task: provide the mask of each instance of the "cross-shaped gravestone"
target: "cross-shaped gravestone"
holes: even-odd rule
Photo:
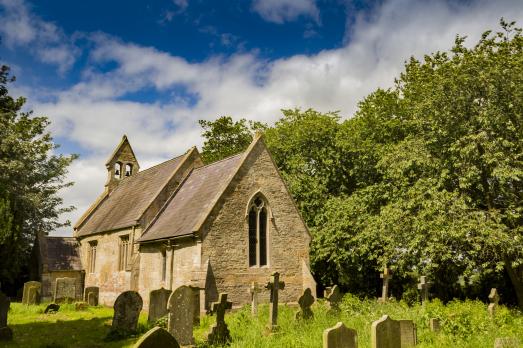
[[[312,311],[310,307],[311,307],[315,300],[313,296],[312,295],[311,290],[312,289],[309,288],[305,289],[302,295],[298,300],[298,304],[300,305],[300,310],[296,313],[295,317],[297,320],[300,319],[310,319],[314,316]]]
[[[5,341],[13,339],[12,338],[12,331],[7,325],[7,319],[8,313],[10,306],[10,300],[6,295],[1,292],[0,293],[0,341],[5,340]]]
[[[328,289],[325,295],[325,297],[328,302],[329,310],[332,311],[339,311],[339,306],[343,296],[337,285],[332,286],[334,287]]]
[[[248,290],[251,297],[251,312],[253,316],[257,316],[258,298],[258,293],[262,290],[258,285],[256,282],[252,282],[251,285]]]
[[[270,290],[270,303],[269,326],[269,330],[273,331],[277,330],[278,326],[277,327],[278,307],[278,294],[280,289],[283,290],[285,286],[285,283],[279,280],[280,275],[278,272],[274,272],[271,277],[271,281],[266,284],[266,289]]]
[[[385,267],[384,271],[380,276],[383,280],[382,295],[380,299],[381,302],[387,302],[388,298],[389,284],[389,280],[392,279],[392,270],[387,267]]]
[[[488,309],[489,314],[493,317],[495,314],[495,312],[499,303],[500,298],[499,296],[496,288],[492,288],[488,297],[490,302]]]
[[[427,282],[426,276],[420,276],[420,283],[418,283],[418,288],[421,292],[421,296],[422,302],[423,303],[427,302],[429,299],[429,288],[430,284],[431,283]]]
[[[216,323],[212,326],[211,330],[208,335],[208,341],[211,345],[218,344],[223,345],[231,340],[230,333],[224,319],[225,317],[225,311],[232,308],[232,302],[227,302],[227,293],[220,293],[219,297],[219,301],[212,304],[212,312],[216,314]]]

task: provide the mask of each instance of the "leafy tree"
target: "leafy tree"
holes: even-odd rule
[[[73,207],[62,207],[62,200],[57,194],[60,189],[72,185],[72,183],[64,183],[64,177],[67,172],[67,167],[76,156],[53,155],[52,151],[59,147],[54,144],[50,135],[46,130],[50,122],[44,117],[34,117],[31,112],[21,111],[25,101],[24,97],[14,98],[8,94],[8,83],[15,81],[9,74],[9,68],[3,65],[0,69],[0,280],[2,284],[15,282],[27,261],[38,233],[46,233],[63,225],[58,219],[61,213],[70,211]]]

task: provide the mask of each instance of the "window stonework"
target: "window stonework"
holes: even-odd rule
[[[95,241],[91,241],[93,242],[89,242],[88,249],[88,272],[90,273],[95,273],[96,256],[97,242]]]
[[[249,209],[248,218],[249,248],[249,266],[266,266],[268,263],[268,237],[267,239],[268,231],[268,208],[265,200],[258,196],[252,202]]]
[[[129,236],[122,236],[121,238],[120,236],[119,251],[119,270],[124,272],[127,268],[128,259],[129,243]]]

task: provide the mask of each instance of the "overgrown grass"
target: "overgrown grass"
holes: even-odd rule
[[[358,332],[359,347],[370,347],[370,324],[386,313],[394,319],[412,319],[417,325],[418,347],[492,347],[496,337],[516,337],[523,343],[523,313],[500,306],[494,319],[489,318],[486,305],[478,301],[457,301],[444,305],[437,300],[425,305],[408,306],[402,302],[392,302],[380,305],[376,300],[363,300],[347,295],[344,299],[341,312],[337,314],[328,313],[325,305],[321,300],[312,307],[315,315],[314,320],[297,322],[293,317],[298,308],[280,305],[279,319],[280,331],[273,334],[268,334],[266,328],[268,317],[268,305],[261,305],[257,317],[252,317],[248,306],[225,316],[232,336],[231,348],[257,347],[322,347],[322,331],[341,321]],[[46,305],[32,306],[28,307],[17,303],[12,303],[8,321],[14,332],[15,341],[0,346],[13,347],[46,347],[50,348],[67,347],[91,348],[98,347],[131,347],[138,338],[134,337],[112,342],[102,341],[109,331],[113,312],[111,307],[91,307],[84,311],[75,311],[74,305],[62,305],[58,314],[43,314]],[[195,328],[194,334],[198,347],[207,347],[204,339],[216,317],[207,316],[202,318],[200,326]],[[432,333],[428,327],[429,318],[440,318],[443,330],[439,333]],[[148,329],[146,315],[142,313],[139,324],[139,330],[142,334]]]

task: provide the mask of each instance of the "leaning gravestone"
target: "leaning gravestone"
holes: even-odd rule
[[[491,317],[494,317],[496,310],[499,304],[500,297],[499,296],[496,288],[492,288],[490,293],[488,297],[490,302],[489,306],[488,307],[488,312]]]
[[[149,304],[148,321],[151,324],[168,314],[167,308],[167,304],[172,291],[162,288],[160,289],[154,290],[150,292],[149,300]]]
[[[337,285],[335,285],[331,288],[328,288],[326,292],[325,293],[325,297],[328,302],[329,310],[333,312],[338,312],[340,309],[340,304],[343,297],[343,296]]]
[[[496,338],[494,344],[494,348],[519,348],[519,341],[517,338],[505,337],[503,338]]]
[[[391,319],[388,315],[384,315],[383,317],[376,321],[372,323],[371,330],[371,348],[401,348],[401,338],[400,323],[397,321]]]
[[[227,302],[227,293],[220,293],[219,297],[219,301],[212,304],[212,311],[216,313],[216,323],[212,327],[207,339],[208,343],[212,345],[216,345],[218,344],[223,345],[230,341],[231,339],[230,333],[224,319],[225,315],[225,311],[232,308],[232,302]]]
[[[277,322],[278,314],[278,301],[279,289],[283,290],[285,286],[284,282],[279,280],[280,273],[274,272],[271,277],[271,281],[267,282],[266,289],[270,290],[270,303],[269,324],[268,329],[271,331],[276,331],[278,328]]]
[[[89,304],[89,306],[98,306],[99,302],[99,287],[93,286],[89,287],[86,287],[84,291],[84,296],[83,300]]]
[[[311,309],[312,304],[316,301],[315,300],[313,296],[310,288],[306,288],[308,289],[305,289],[302,295],[298,300],[298,303],[300,307],[300,310],[296,313],[295,318],[296,320],[305,319],[305,320],[313,318],[314,315]]]
[[[47,305],[46,309],[44,310],[44,314],[55,313],[59,311],[60,307],[60,305],[54,303],[50,303],[52,304]]]
[[[323,332],[323,348],[357,348],[357,334],[356,330],[348,328],[341,322],[338,322],[334,327],[327,329]]]
[[[8,312],[10,308],[10,301],[8,297],[0,291],[0,341],[4,341],[11,340],[13,335],[12,330],[7,326],[7,322]]]
[[[76,299],[76,282],[75,278],[58,278],[55,280],[54,303],[60,303],[64,302],[71,303]]]
[[[258,301],[258,293],[260,293],[262,289],[260,288],[256,282],[251,282],[251,286],[248,290],[251,297],[251,313],[254,317],[255,316],[257,315]]]
[[[193,331],[192,333],[194,318],[193,319],[194,311],[194,291],[188,286],[179,286],[170,296],[167,304],[168,316],[168,330],[170,334],[174,336],[179,344],[183,346],[188,345],[194,345]]]
[[[125,291],[118,296],[114,304],[114,314],[111,328],[111,332],[121,336],[124,336],[136,332],[139,315],[142,309],[143,303],[141,296],[136,291]]]
[[[160,327],[155,327],[143,335],[140,339],[132,348],[180,348],[180,346],[176,340],[169,332],[164,329]]]
[[[429,326],[431,331],[436,333],[440,331],[441,327],[440,320],[437,318],[431,318],[429,321]]]
[[[417,341],[417,337],[416,328],[414,322],[411,320],[398,320],[398,321],[400,325],[400,336],[401,346],[402,348],[413,347],[416,345]]]
[[[37,281],[30,281],[25,283],[23,288],[22,303],[28,305],[32,305],[39,304],[40,302],[41,283]]]

